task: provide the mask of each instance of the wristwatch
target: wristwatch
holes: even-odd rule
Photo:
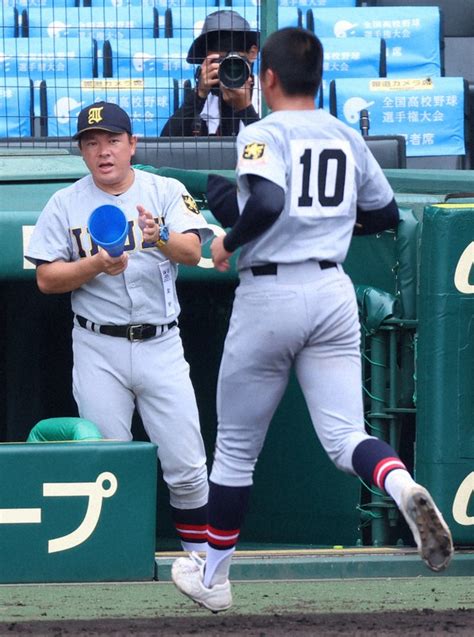
[[[167,226],[165,225],[160,225],[159,228],[159,239],[155,242],[155,246],[159,248],[161,248],[166,245],[169,239],[169,230]]]

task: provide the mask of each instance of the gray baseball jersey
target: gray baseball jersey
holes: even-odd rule
[[[69,262],[93,254],[97,249],[92,243],[87,228],[87,222],[90,214],[96,207],[106,204],[115,205],[122,209],[129,221],[129,235],[124,249],[129,252],[129,263],[123,275],[114,277],[102,273],[71,293],[72,310],[98,324],[124,324],[137,323],[167,324],[178,316],[180,309],[174,286],[179,266],[169,260],[155,246],[147,247],[143,245],[136,206],[140,204],[154,213],[168,225],[170,231],[181,232],[192,229],[198,230],[203,243],[214,236],[192,198],[180,182],[135,169],[135,181],[128,191],[118,196],[109,194],[98,188],[90,175],[59,191],[54,194],[39,217],[25,257],[33,262],[63,260]]]
[[[323,110],[310,111],[278,111],[244,129],[238,136],[238,163],[237,167],[239,206],[241,211],[249,195],[246,174],[255,174],[270,180],[283,188],[286,194],[286,204],[280,218],[261,236],[242,247],[239,263],[239,269],[270,262],[279,263],[302,262],[311,259],[344,262],[352,236],[357,205],[365,210],[377,209],[387,205],[393,197],[393,191],[362,137],[356,132]]]

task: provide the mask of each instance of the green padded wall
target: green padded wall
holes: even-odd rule
[[[149,580],[154,578],[154,562],[156,506],[156,446],[145,442],[80,442],[0,444],[0,528],[1,558],[0,583]]]
[[[418,394],[416,468],[417,478],[428,486],[451,527],[455,543],[474,545],[474,396],[474,207],[470,204],[449,204],[427,207],[424,217],[420,261],[420,292],[417,365],[418,371]]]

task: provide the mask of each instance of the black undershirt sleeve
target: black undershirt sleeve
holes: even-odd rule
[[[285,201],[285,194],[283,189],[275,183],[256,175],[247,175],[250,191],[250,195],[240,216],[224,239],[223,246],[229,252],[233,252],[239,247],[256,238],[276,222],[284,207]]]
[[[195,234],[200,240],[200,234],[198,230],[196,229],[188,229],[183,231],[182,234]]]
[[[354,230],[354,235],[364,235],[375,234],[389,229],[396,228],[399,222],[399,210],[394,198],[386,207],[378,209],[366,211],[357,207],[356,222]]]
[[[206,196],[209,210],[224,228],[232,227],[239,217],[239,209],[237,199],[237,193],[236,184],[223,176],[210,173],[207,182]]]

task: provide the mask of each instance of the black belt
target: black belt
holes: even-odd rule
[[[117,326],[107,325],[99,325],[79,315],[75,315],[80,326],[86,329],[103,334],[116,337],[121,337],[126,338],[131,341],[143,340],[154,337],[161,334],[177,325],[176,320],[168,324],[162,325],[141,324]]]
[[[274,263],[269,263],[264,265],[258,266],[254,266],[250,268],[254,276],[276,275],[278,270],[278,264]],[[319,262],[320,268],[323,270],[330,268],[337,267],[337,263],[331,261],[323,260]]]

